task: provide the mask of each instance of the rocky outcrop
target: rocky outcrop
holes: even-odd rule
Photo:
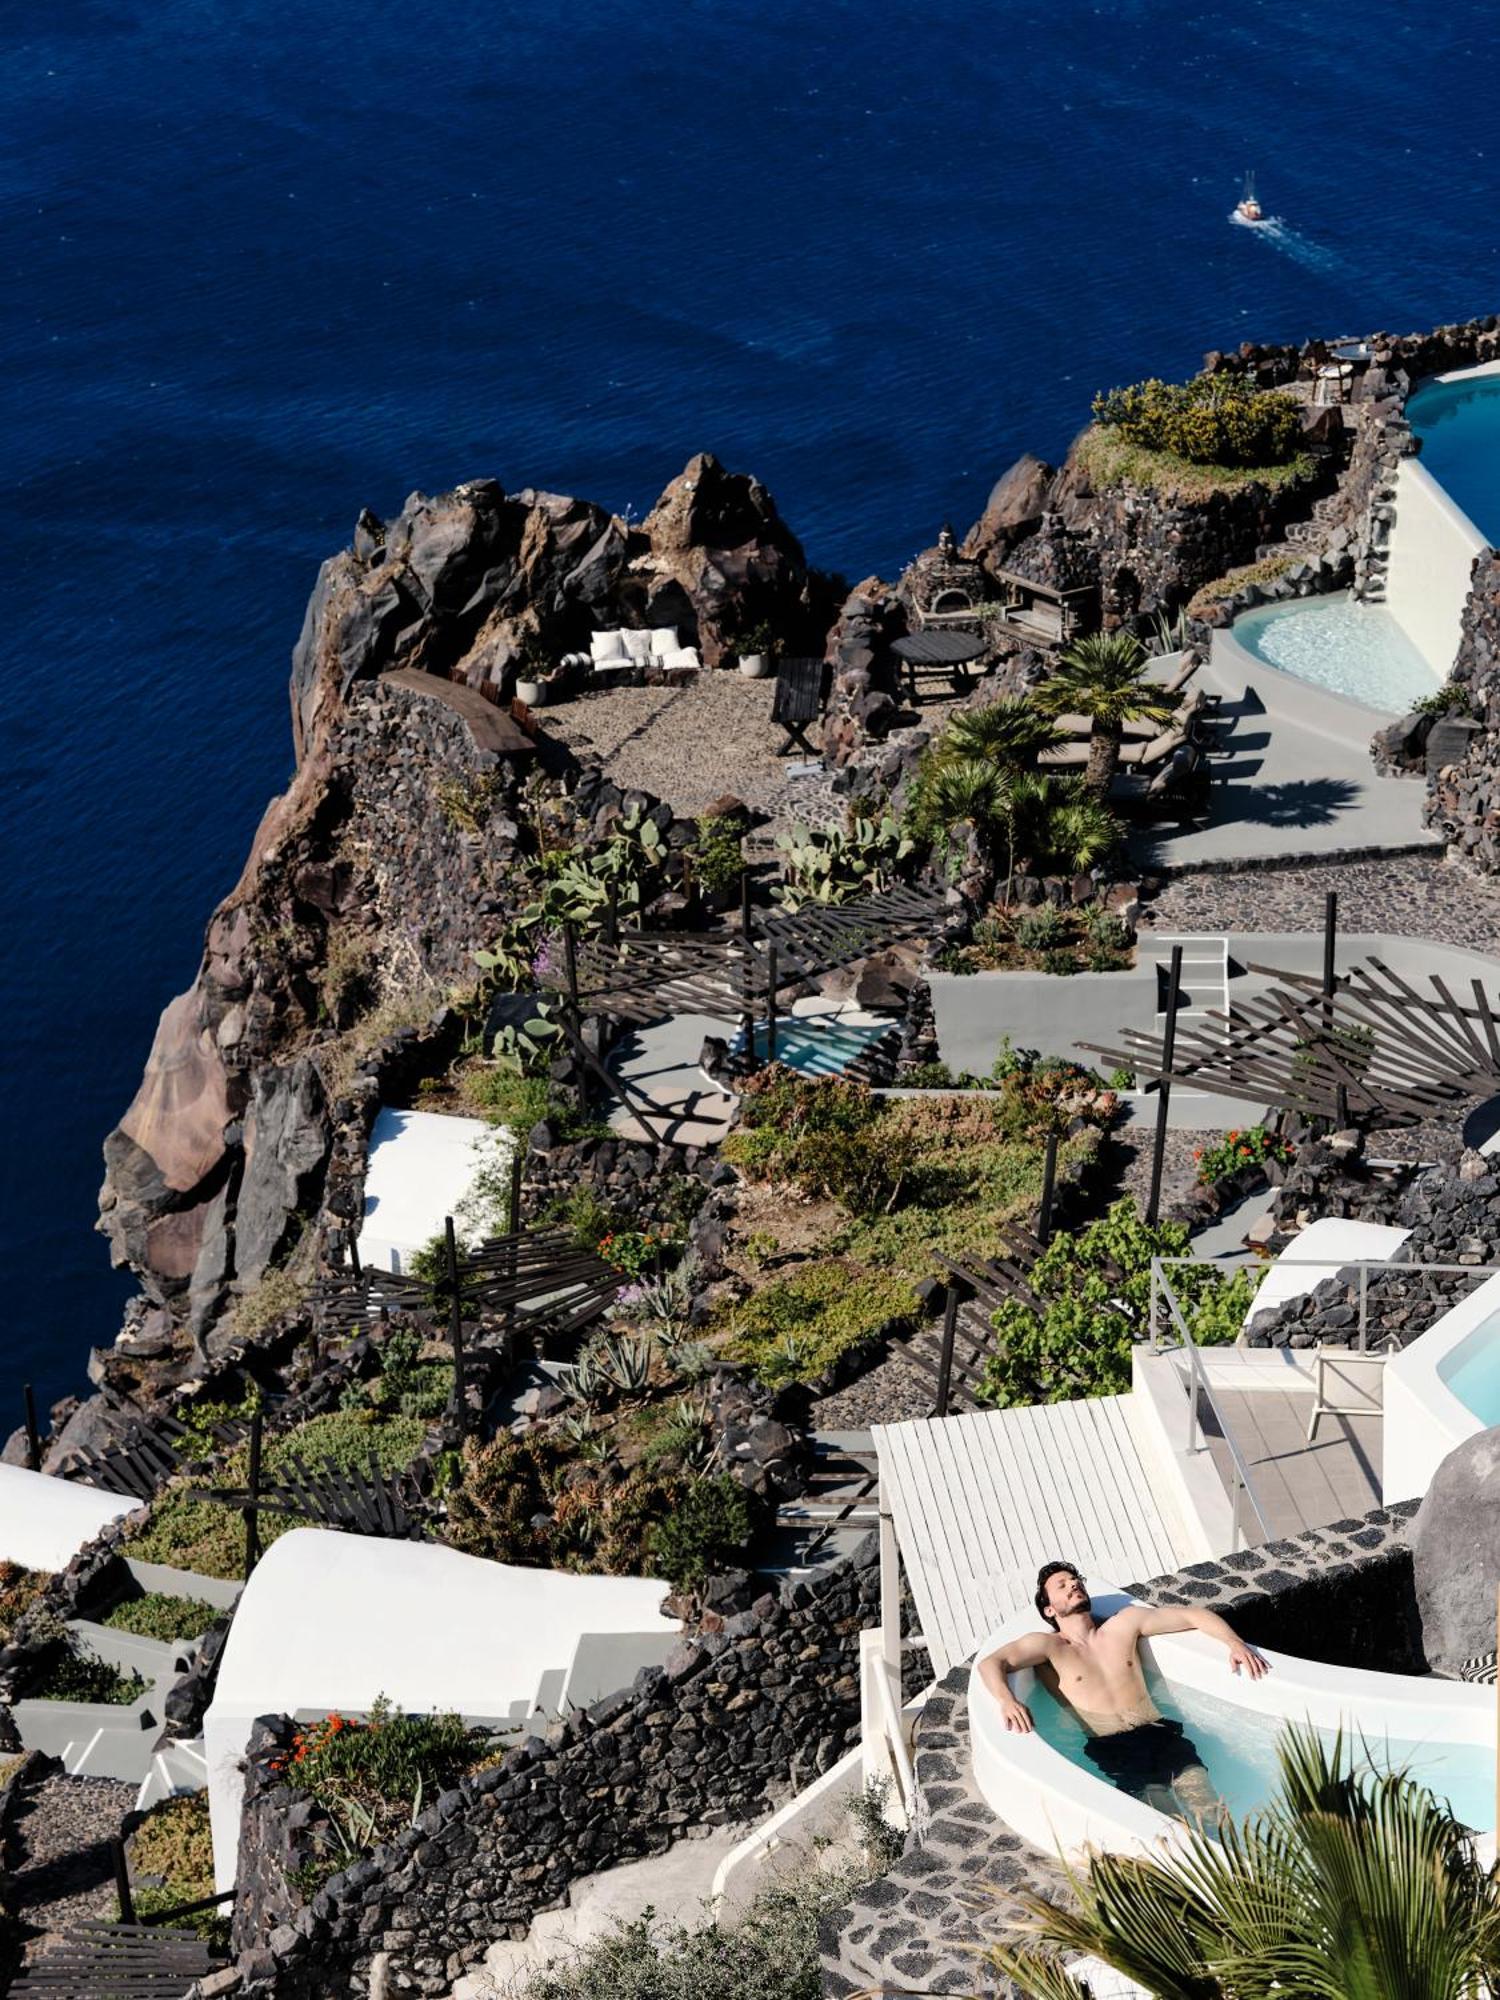
[[[984,512],[962,542],[962,554],[993,569],[1005,566],[1010,549],[1040,528],[1057,470],[1032,454],[1026,453],[999,478],[991,489]]]
[[[100,1220],[115,1263],[135,1272],[143,1292],[129,1322],[132,1353],[186,1368],[211,1355],[224,1317],[282,1261],[319,1205],[335,1123],[324,1054],[335,1034],[381,1009],[418,1023],[439,1007],[447,984],[472,975],[472,955],[524,891],[519,790],[535,748],[503,709],[523,642],[534,639],[561,656],[602,624],[671,624],[712,663],[748,625],[770,618],[781,632],[807,632],[821,589],[763,485],[705,455],[694,458],[637,530],[584,500],[478,480],[436,497],[414,494],[393,522],[362,513],[351,545],[321,567],[293,656],[290,693],[297,766],[292,784],[264,815],[240,879],[210,920],[198,978],[164,1010],[139,1091],[106,1145]]]
[[[1466,1663],[1495,1652],[1497,1588],[1500,1584],[1500,1430],[1488,1430],[1464,1441],[1442,1461],[1419,1508],[1412,1532],[1414,1578],[1425,1654],[1433,1671],[1460,1676]]]
[[[846,764],[865,743],[885,737],[897,716],[898,672],[891,644],[907,631],[907,613],[890,585],[873,576],[857,585],[845,600],[826,644],[833,676],[823,735],[825,762],[836,768]]]

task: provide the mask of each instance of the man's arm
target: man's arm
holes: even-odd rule
[[[999,1704],[1007,1729],[1028,1734],[1034,1727],[1030,1711],[1012,1694],[1007,1677],[1010,1671],[1040,1665],[1048,1658],[1052,1635],[1039,1632],[1026,1635],[1003,1646],[979,1662],[980,1679]]]
[[[1194,1607],[1173,1607],[1143,1608],[1130,1614],[1137,1623],[1138,1636],[1146,1638],[1189,1630],[1198,1630],[1228,1648],[1231,1669],[1237,1675],[1243,1668],[1251,1679],[1258,1679],[1269,1671],[1269,1664],[1256,1650],[1241,1639],[1221,1616],[1207,1609]]]

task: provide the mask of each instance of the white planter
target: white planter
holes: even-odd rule
[[[518,679],[516,685],[517,696],[528,708],[536,708],[546,704],[546,683],[524,679]]]
[[[771,661],[769,656],[762,654],[752,654],[739,658],[739,671],[745,678],[758,679],[768,677],[771,669]]]

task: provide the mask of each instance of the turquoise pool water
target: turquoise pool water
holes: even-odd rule
[[[1439,678],[1391,614],[1380,606],[1357,604],[1343,593],[1319,599],[1305,599],[1245,612],[1233,622],[1233,636],[1255,657],[1303,681],[1393,716],[1407,713],[1414,701],[1437,690]]]
[[[1415,391],[1407,403],[1407,415],[1416,436],[1422,440],[1421,463],[1488,541],[1500,544],[1500,377],[1488,376],[1450,383],[1431,382]]]
[[[1146,1675],[1152,1698],[1163,1716],[1179,1721],[1196,1747],[1213,1789],[1237,1818],[1265,1806],[1276,1785],[1275,1745],[1282,1724],[1208,1695],[1178,1687],[1151,1671]],[[1446,1801],[1457,1818],[1470,1827],[1488,1830],[1495,1818],[1494,1760],[1488,1750],[1437,1741],[1409,1741],[1371,1735],[1365,1746],[1371,1762],[1385,1768],[1403,1766]],[[1085,1753],[1086,1732],[1073,1712],[1038,1685],[1029,1704],[1039,1735],[1074,1763],[1094,1776],[1102,1775]]]
[[[863,1024],[817,1016],[778,1020],[775,1052],[777,1061],[809,1076],[830,1076],[842,1074],[864,1050],[887,1033],[892,1023],[885,1021]],[[763,1023],[756,1028],[755,1054],[762,1061],[767,1059],[767,1037]]]
[[[1456,1397],[1488,1428],[1500,1425],[1500,1315],[1492,1315],[1469,1333],[1438,1366],[1439,1376]]]

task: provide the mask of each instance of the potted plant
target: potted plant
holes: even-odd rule
[[[555,663],[550,652],[537,634],[528,632],[522,638],[517,658],[516,695],[527,707],[534,708],[545,705],[549,686],[555,675]]]
[[[744,677],[755,679],[766,677],[771,671],[775,637],[769,624],[762,622],[750,628],[739,636],[737,647],[739,670]]]

